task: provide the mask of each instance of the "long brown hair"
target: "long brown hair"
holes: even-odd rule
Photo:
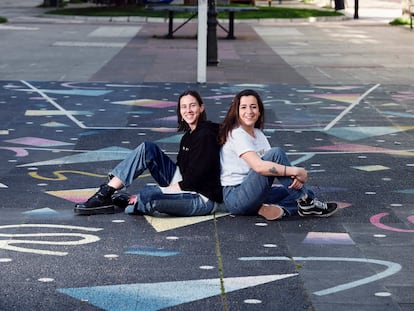
[[[259,119],[255,123],[254,127],[259,129],[263,129],[264,125],[264,106],[260,96],[256,91],[249,89],[245,89],[236,94],[232,102],[225,118],[220,128],[219,139],[219,144],[224,144],[227,140],[228,136],[232,130],[239,126],[239,111],[240,101],[241,97],[246,96],[254,96],[256,99],[258,104],[260,115]]]
[[[179,96],[176,109],[178,123],[177,127],[178,131],[186,131],[190,130],[190,128],[188,124],[184,121],[181,115],[180,108],[180,101],[183,96],[190,95],[194,97],[197,101],[199,105],[200,106],[204,105],[201,96],[197,91],[193,90],[186,90]],[[207,116],[205,110],[204,108],[204,110],[200,115],[197,124],[198,126],[198,122],[202,122],[207,120]]]

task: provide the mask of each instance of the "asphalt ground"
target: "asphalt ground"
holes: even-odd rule
[[[414,90],[408,40],[414,34],[406,27],[395,28],[373,19],[273,25],[243,23],[236,26],[237,40],[219,40],[220,65],[208,68],[208,84],[195,84],[194,25],[188,25],[176,40],[153,38],[167,30],[166,23],[57,20],[26,13],[17,8],[8,8],[10,23],[0,26],[1,45],[0,84],[1,125],[0,132],[0,263],[1,269],[0,310],[346,310],[414,310],[414,273],[412,265],[414,222],[413,193],[413,107]],[[85,217],[73,215],[73,205],[88,198],[105,178],[106,173],[141,141],[153,140],[174,158],[180,137],[175,131],[175,107],[178,94],[189,87],[199,90],[205,100],[209,118],[218,122],[222,119],[234,94],[247,86],[260,92],[266,104],[267,116],[265,131],[272,145],[283,146],[294,164],[309,169],[309,182],[321,199],[338,202],[342,210],[329,219],[290,217],[273,223],[258,217],[236,217],[226,214],[189,218],[131,216],[119,211],[115,214]],[[128,190],[132,192],[153,180],[145,174]],[[348,33],[348,40],[328,34]],[[333,66],[333,60],[344,62],[338,67]]]

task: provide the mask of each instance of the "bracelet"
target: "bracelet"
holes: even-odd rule
[[[286,164],[284,167],[284,176],[288,176],[286,174]]]

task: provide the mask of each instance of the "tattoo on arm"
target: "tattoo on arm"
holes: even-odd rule
[[[271,167],[269,170],[269,172],[273,175],[277,175],[278,173],[276,167]]]

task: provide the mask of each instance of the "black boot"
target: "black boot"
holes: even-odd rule
[[[111,196],[113,195],[116,189],[106,184],[100,186],[98,191],[84,203],[76,204],[74,210],[75,213],[82,215],[107,214],[110,214],[115,212],[114,204],[113,204]]]
[[[131,195],[125,192],[121,191],[120,192],[116,192],[112,197],[113,204],[118,207],[122,209],[125,209],[129,204],[129,199]]]
[[[117,192],[112,196],[113,204],[117,207],[125,210],[128,205],[129,207],[129,198],[132,196],[126,192],[122,191],[118,191],[120,192]],[[137,210],[137,204],[135,204],[133,212],[129,212],[128,214],[140,215],[144,215],[145,214]]]

